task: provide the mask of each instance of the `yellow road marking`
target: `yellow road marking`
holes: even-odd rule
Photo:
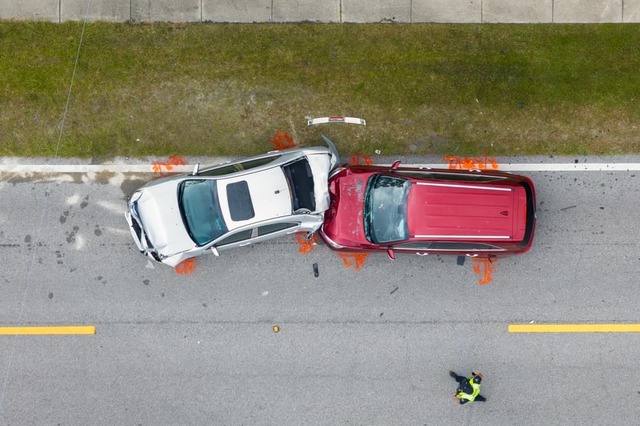
[[[22,326],[18,327],[0,327],[0,335],[84,335],[95,334],[95,326]]]
[[[512,324],[508,326],[508,332],[513,333],[601,333],[624,332],[640,332],[640,324]]]

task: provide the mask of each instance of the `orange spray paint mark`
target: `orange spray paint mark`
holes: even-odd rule
[[[367,258],[370,255],[367,253],[341,253],[339,254],[344,264],[348,268],[353,267],[358,272],[362,266],[363,267]]]
[[[193,273],[196,269],[197,259],[195,258],[191,258],[183,261],[175,267],[175,272],[179,275],[189,275]]]
[[[491,170],[495,170],[499,168],[499,166],[494,157],[489,157],[485,154],[481,157],[468,157],[446,156],[443,158],[448,164],[448,169],[471,170],[469,169]]]
[[[494,257],[489,259],[485,258],[472,258],[472,265],[474,273],[478,276],[478,282],[481,286],[492,282],[493,278],[493,264],[497,263],[498,259]]]
[[[180,156],[170,156],[167,161],[155,161],[152,165],[153,178],[158,178],[167,176],[173,173],[174,166],[187,164],[186,160]]]
[[[296,240],[299,245],[299,253],[304,254],[310,253],[315,245],[317,245],[317,237],[314,233],[310,239],[307,238],[307,232],[297,232],[296,235]]]
[[[356,153],[350,157],[349,164],[352,165],[372,165],[373,161],[371,157],[367,155],[358,153]]]
[[[298,146],[298,144],[294,142],[293,138],[285,132],[280,131],[276,131],[275,136],[269,141],[277,150],[284,149],[293,148]]]

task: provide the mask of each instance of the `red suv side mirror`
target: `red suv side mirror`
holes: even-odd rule
[[[388,248],[387,251],[387,253],[389,257],[391,260],[395,260],[395,256],[393,250],[390,248]]]

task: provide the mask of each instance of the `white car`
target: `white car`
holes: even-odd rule
[[[192,174],[168,177],[152,181],[136,191],[129,200],[126,218],[138,249],[153,260],[174,267],[186,259],[210,252],[217,256],[224,250],[264,241],[284,235],[305,232],[310,236],[322,226],[325,211],[329,208],[328,175],[339,163],[339,156],[333,143],[323,134],[327,147],[312,147],[281,150],[201,169],[197,164]]]

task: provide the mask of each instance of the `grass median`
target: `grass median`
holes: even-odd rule
[[[300,144],[318,144],[320,132],[333,136],[342,152],[372,154],[376,149],[387,155],[415,154],[502,155],[545,154],[556,155],[640,153],[640,27],[636,25],[562,25],[246,24],[124,24],[90,23],[86,26],[62,134],[60,130],[83,23],[0,22],[0,156],[53,156],[103,157],[157,155],[240,155],[264,152],[276,130],[286,131]],[[345,115],[366,118],[367,127],[335,124],[306,127],[306,117]]]

